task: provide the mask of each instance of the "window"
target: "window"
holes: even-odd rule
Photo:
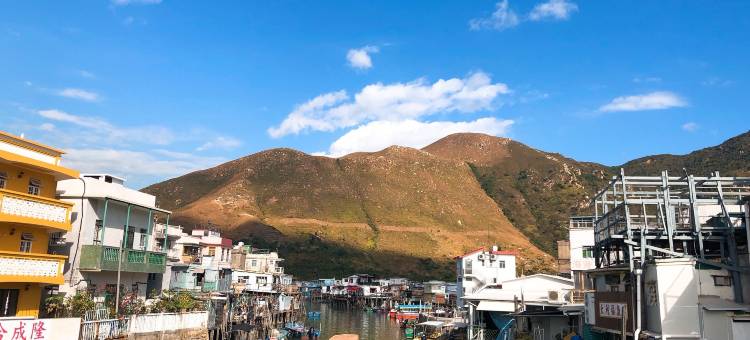
[[[505,268],[505,261],[498,261],[498,268]]]
[[[472,274],[472,261],[471,259],[467,259],[465,265],[465,274],[469,275]]]
[[[0,289],[0,317],[11,317],[16,316],[16,312],[18,299],[19,291],[18,289]]]
[[[97,219],[95,222],[95,238],[94,243],[96,244],[100,244],[101,242],[103,230],[103,220]]]
[[[65,245],[66,240],[65,236],[65,232],[53,232],[55,233],[50,233],[50,235],[48,245],[51,246],[58,246]]]
[[[4,189],[6,187],[7,175],[5,172],[0,172],[0,189]]]
[[[146,250],[147,234],[146,235],[147,231],[146,229],[140,229],[139,248],[140,246],[141,250]]]
[[[256,283],[259,284],[267,284],[267,277],[260,277],[260,276],[256,278]]]
[[[208,252],[208,256],[215,256],[215,247],[209,247]]]
[[[732,283],[731,276],[727,276],[713,275],[714,285],[717,286],[732,286]]]
[[[32,241],[28,240],[21,240],[20,245],[20,252],[24,252],[27,253],[31,252],[32,245]]]
[[[252,260],[251,263],[251,267],[256,267],[257,265],[257,260]]]
[[[594,256],[594,248],[591,246],[586,246],[582,247],[582,257],[585,258],[593,258]]]
[[[31,178],[29,182],[28,189],[28,194],[33,195],[39,195],[40,193],[41,182],[39,180]]]

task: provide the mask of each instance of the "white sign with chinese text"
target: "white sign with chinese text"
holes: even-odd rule
[[[618,303],[600,302],[599,305],[599,315],[604,318],[609,318],[622,319],[626,308],[626,304],[622,303]]]
[[[81,321],[80,318],[41,319],[5,318],[0,318],[0,339],[5,340],[37,340],[41,339],[48,340],[55,340],[78,339]]]

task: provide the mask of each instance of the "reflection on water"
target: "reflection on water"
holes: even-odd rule
[[[334,307],[324,303],[312,302],[308,302],[307,306],[307,311],[321,311],[320,320],[308,320],[306,323],[307,329],[311,326],[321,330],[320,340],[327,340],[332,336],[338,334],[358,334],[361,340],[392,340],[405,339],[397,321],[388,318],[387,313],[365,312],[358,308],[347,309],[342,307]]]

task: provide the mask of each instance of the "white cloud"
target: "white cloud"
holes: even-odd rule
[[[719,78],[720,77],[711,77],[701,82],[702,85],[707,86],[717,86],[721,87],[733,85],[734,83],[733,81]]]
[[[439,113],[461,112],[466,113],[492,109],[495,100],[499,95],[509,93],[508,85],[501,83],[493,83],[488,75],[478,71],[463,79],[453,78],[446,80],[441,79],[429,85],[423,78],[407,83],[384,84],[380,83],[367,85],[351,99],[344,90],[323,94],[295,108],[279,126],[269,128],[268,132],[271,137],[277,138],[306,131],[330,131],[355,126],[367,121],[380,120],[396,121],[414,119]]]
[[[379,48],[376,46],[366,46],[359,49],[350,49],[347,53],[347,60],[350,66],[357,69],[368,69],[372,67],[372,60],[370,54],[374,54],[379,52]]]
[[[84,131],[79,130],[75,132],[76,138],[82,141],[92,144],[144,144],[167,145],[174,141],[175,137],[173,132],[169,129],[164,127],[147,125],[145,126],[127,127],[127,128],[115,126],[100,118],[75,115],[62,111],[53,109],[36,111],[41,116],[50,120],[72,124],[87,129]]]
[[[81,89],[73,88],[66,88],[59,91],[58,90],[57,95],[69,98],[92,102],[98,101],[100,98],[97,93]]]
[[[528,15],[521,17],[515,11],[511,9],[508,0],[503,0],[496,3],[494,12],[488,17],[471,19],[468,27],[472,30],[479,30],[488,29],[500,31],[517,26],[527,20],[531,21],[552,20],[568,20],[572,14],[578,10],[578,6],[574,3],[566,0],[551,0],[536,5]]]
[[[221,163],[225,159],[214,157],[200,157],[188,154],[163,150],[140,151],[122,150],[107,148],[72,148],[64,150],[68,152],[63,156],[63,165],[78,170],[84,173],[108,173],[127,178],[129,186],[139,188],[157,180],[182,175],[194,171],[211,167]]]
[[[122,6],[134,4],[146,5],[153,4],[159,4],[163,1],[161,0],[112,0],[111,3],[117,6]]]
[[[77,72],[81,77],[91,79],[95,79],[96,77],[97,76],[93,73],[86,70],[78,70]]]
[[[624,96],[614,98],[611,102],[600,107],[598,111],[605,112],[630,111],[659,110],[680,107],[684,107],[688,105],[686,101],[678,95],[671,92],[663,91],[658,91],[650,93],[638,95]]]
[[[691,132],[693,132],[699,129],[700,126],[697,123],[693,122],[686,122],[688,123],[684,123],[681,127],[684,131]]]
[[[529,20],[536,21],[549,19],[554,20],[568,20],[572,13],[578,11],[578,6],[574,3],[563,0],[550,0],[543,3],[537,4],[529,14]]]
[[[222,136],[220,136],[208,141],[196,148],[196,151],[203,151],[211,149],[229,149],[237,147],[241,145],[240,141],[234,138]]]
[[[508,28],[514,27],[521,23],[517,14],[513,10],[509,8],[509,4],[508,0],[502,0],[496,4],[496,9],[489,18],[477,18],[470,20],[469,25],[472,30],[490,29],[499,30],[504,30]]]
[[[50,123],[44,123],[39,126],[39,128],[40,130],[45,131],[52,131],[55,129],[55,125]]]
[[[59,110],[52,109],[48,110],[42,110],[38,111],[38,114],[43,117],[52,120],[63,122],[71,123],[79,126],[96,129],[110,129],[113,127],[108,123],[100,119],[74,115]]]
[[[661,82],[662,79],[659,77],[636,77],[631,80],[635,83],[652,83]]]
[[[415,120],[393,121],[372,121],[349,131],[331,144],[327,153],[316,153],[316,155],[323,155],[335,157],[339,157],[350,153],[362,151],[377,151],[393,145],[397,145],[418,148],[422,148],[439,139],[450,134],[462,132],[476,132],[494,135],[505,135],[512,124],[513,120],[502,120],[492,117],[485,117],[473,121],[457,122],[448,121],[420,122]]]

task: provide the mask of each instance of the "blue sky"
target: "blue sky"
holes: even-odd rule
[[[392,144],[420,147],[450,132],[474,131],[507,136],[542,150],[558,152],[577,159],[615,165],[646,154],[681,153],[716,144],[748,130],[747,100],[750,51],[750,1],[604,1],[544,0],[527,1],[315,2],[308,1],[236,2],[149,0],[117,1],[16,2],[0,5],[0,128],[66,149],[67,164],[87,172],[104,171],[126,176],[131,186],[138,187],[269,148],[290,147],[307,152],[335,156],[354,151],[377,150]]]

